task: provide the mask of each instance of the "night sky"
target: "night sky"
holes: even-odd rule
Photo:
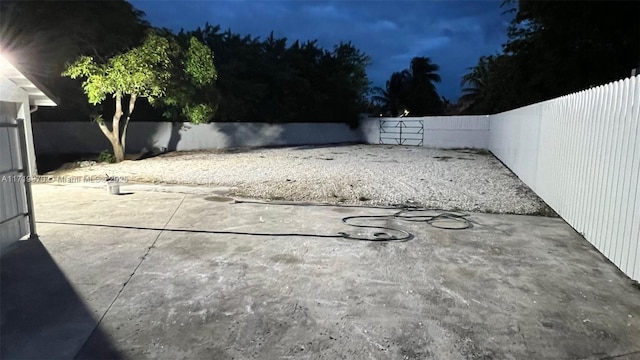
[[[286,37],[289,44],[297,39],[304,41],[317,39],[319,44],[326,49],[332,49],[336,43],[350,41],[359,49],[371,57],[371,64],[367,70],[369,78],[373,85],[383,87],[392,72],[408,68],[411,58],[417,56],[427,56],[440,66],[441,83],[437,85],[439,93],[454,102],[460,96],[460,78],[475,64],[481,55],[496,54],[506,40],[506,30],[511,16],[503,14],[506,9],[500,7],[502,0],[470,1],[382,1],[378,0],[316,1],[257,1],[253,0],[219,1],[175,1],[137,0],[130,2],[137,8],[145,12],[148,20],[156,27],[164,27],[177,31],[181,29],[192,30],[208,22],[213,25],[220,25],[223,31],[230,28],[232,32],[266,38],[272,30],[277,38]]]

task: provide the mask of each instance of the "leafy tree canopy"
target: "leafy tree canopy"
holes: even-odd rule
[[[200,89],[205,90],[213,85],[216,75],[216,70],[213,64],[213,55],[207,47],[194,38],[191,38],[187,49],[183,49],[171,36],[164,37],[151,32],[141,45],[121,54],[113,56],[102,63],[89,56],[81,56],[73,63],[69,65],[63,75],[73,79],[80,78],[84,79],[82,86],[90,103],[95,105],[101,103],[110,95],[115,99],[115,110],[110,128],[105,124],[102,116],[97,117],[99,127],[113,146],[116,161],[123,161],[126,147],[126,131],[138,98],[146,98],[153,104],[159,103],[174,111],[179,111],[192,122],[201,123],[209,121],[214,113],[215,107],[210,98],[199,102],[190,96]],[[128,95],[129,105],[127,109],[122,110],[122,102]],[[123,116],[126,120],[122,126],[121,120]]]
[[[92,56],[81,56],[72,64],[68,68],[62,75],[75,79],[80,77],[85,78],[82,86],[91,104],[96,105],[105,100],[108,95],[119,96],[134,94],[139,97],[147,97],[151,103],[156,98],[163,96],[169,79],[171,75],[171,67],[170,52],[175,51],[171,49],[169,39],[151,34],[143,44],[124,53],[113,56],[104,63],[96,62]]]

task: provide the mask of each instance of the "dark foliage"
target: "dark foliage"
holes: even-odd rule
[[[466,113],[495,113],[553,98],[627,77],[632,69],[640,66],[640,1],[584,1],[578,2],[556,1],[538,1],[520,0],[517,5],[516,14],[509,28],[508,39],[501,54],[481,58],[478,63],[462,80],[467,87],[461,100],[466,106]],[[506,1],[505,6],[516,6],[515,1]]]
[[[287,39],[270,36],[263,40],[249,36],[243,36],[208,25],[192,31],[182,31],[174,36],[183,47],[193,35],[213,49],[218,76],[215,87],[188,92],[188,96],[219,103],[214,121],[247,122],[343,122],[355,126],[361,113],[366,111],[369,82],[365,71],[370,59],[350,43],[340,43],[330,50],[323,49],[315,41],[287,43]],[[78,81],[61,77],[65,64],[82,55],[89,55],[101,61],[138,45],[151,27],[144,19],[144,14],[123,0],[62,2],[52,1],[0,1],[0,27],[3,52],[12,53],[20,68],[34,75],[62,101],[58,108],[41,110],[34,114],[34,121],[59,120],[86,121],[98,114],[109,117],[114,101],[109,98],[97,107],[89,106]],[[136,106],[135,121],[160,120],[163,112],[179,121],[183,120],[172,107],[156,111],[142,98]],[[168,36],[170,32],[164,29],[158,31]]]
[[[434,84],[440,82],[441,78],[437,73],[439,66],[431,62],[431,59],[427,57],[416,57],[411,60],[410,69],[405,70],[393,73],[387,82],[385,88],[373,88],[374,95],[372,98],[373,102],[379,105],[379,108],[383,115],[392,116],[398,116],[407,110],[410,116],[416,116],[439,115],[443,113],[444,107],[443,101],[438,94]]]
[[[217,87],[220,96],[219,108],[214,121],[245,122],[343,122],[356,126],[359,114],[367,109],[366,95],[369,84],[365,69],[370,59],[349,43],[339,43],[331,51],[323,49],[314,41],[302,42],[296,41],[288,46],[286,38],[275,38],[272,34],[263,40],[249,36],[242,36],[229,31],[221,32],[220,27],[208,25],[193,31],[181,32],[177,36],[187,38],[193,35],[213,49],[218,76]]]

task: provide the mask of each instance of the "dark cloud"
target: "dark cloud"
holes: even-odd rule
[[[219,1],[164,1],[139,0],[131,2],[146,13],[148,19],[153,25],[178,30],[182,28],[189,30],[203,25],[207,22],[235,32],[264,38],[273,30],[276,37],[285,37],[291,40],[317,40],[322,47],[330,48],[341,41],[349,41],[372,58],[372,63],[368,69],[369,78],[375,86],[383,86],[392,72],[407,68],[413,56],[429,56],[439,65],[443,82],[437,86],[440,93],[450,99],[457,99],[460,91],[460,79],[480,56],[497,53],[506,39],[506,29],[510,18],[502,13],[506,10],[500,7],[502,0],[472,1],[257,1],[253,0]]]

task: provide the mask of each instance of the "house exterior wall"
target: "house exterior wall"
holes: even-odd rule
[[[19,240],[29,234],[34,235],[36,230],[31,226],[29,221],[34,215],[28,205],[27,196],[27,181],[25,169],[29,169],[32,175],[37,173],[35,158],[35,152],[32,134],[29,99],[29,94],[13,82],[0,74],[0,255]],[[23,140],[19,130],[16,119],[23,119]],[[23,153],[22,140],[26,153],[26,157]],[[26,163],[22,162],[26,158]]]
[[[19,143],[19,133],[17,128],[4,126],[10,124],[14,126],[18,111],[18,103],[0,101],[0,256],[4,253],[10,246],[29,233],[27,218],[22,215],[27,211],[24,183],[20,181],[20,173],[16,171],[22,168],[21,155]]]
[[[25,131],[27,139],[27,153],[29,160],[29,167],[32,174],[37,174],[36,160],[35,145],[33,139],[33,134],[29,101],[29,97],[27,93],[8,79],[0,75],[0,101],[16,103],[17,105],[17,118],[24,120],[25,126]]]

